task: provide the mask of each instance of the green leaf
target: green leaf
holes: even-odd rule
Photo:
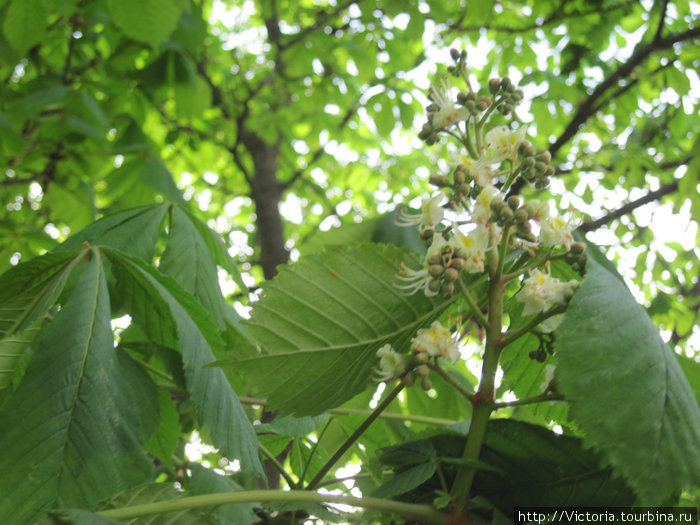
[[[634,495],[622,480],[616,477],[612,470],[601,466],[599,454],[584,449],[581,439],[557,434],[543,427],[514,420],[499,419],[490,421],[480,459],[504,473],[500,475],[485,471],[478,472],[475,492],[486,496],[498,504],[502,511],[510,514],[514,506],[624,506],[634,503]]]
[[[182,194],[175,184],[173,177],[171,173],[159,158],[153,157],[143,165],[140,173],[142,181],[172,202],[179,204],[185,204]]]
[[[46,8],[44,0],[13,0],[7,10],[3,26],[4,34],[8,41],[19,53],[24,54],[30,48],[43,41],[46,35],[47,23]]]
[[[154,204],[131,209],[107,216],[95,222],[83,230],[68,238],[65,242],[54,248],[53,252],[61,252],[81,249],[86,242],[92,245],[103,245],[123,251],[146,261],[152,261],[155,250],[155,246],[164,216],[170,206],[169,204]]]
[[[432,477],[436,470],[437,464],[431,461],[427,461],[413,466],[398,472],[378,488],[372,495],[373,497],[388,498],[405,493],[417,487]]]
[[[0,390],[10,385],[17,366],[21,357],[34,340],[43,323],[43,319],[37,319],[23,331],[7,336],[0,340]]]
[[[158,389],[158,402],[160,418],[158,427],[151,436],[145,448],[148,452],[157,458],[168,468],[173,469],[172,461],[172,457],[179,442],[181,431],[177,409],[170,397],[170,395],[165,389]]]
[[[175,205],[172,212],[168,243],[159,266],[160,271],[176,280],[186,291],[196,297],[210,314],[213,320],[219,328],[223,329],[225,325],[226,311],[229,307],[225,302],[219,286],[216,266],[212,253],[200,232],[191,221],[192,217]]]
[[[195,495],[240,491],[242,487],[230,479],[219,474],[196,463],[190,463],[189,467],[192,473],[189,486],[190,491]],[[235,525],[243,525],[252,523],[258,519],[253,510],[255,504],[231,504],[227,505],[223,505],[213,508],[206,508],[202,509],[208,514],[213,515],[227,523]]]
[[[589,260],[589,267],[581,287],[573,297],[563,322],[556,331],[555,346],[558,358],[557,376],[560,390],[570,404],[570,414],[584,433],[584,444],[600,451],[638,494],[642,503],[649,505],[659,504],[682,489],[700,482],[700,409],[674,354],[661,339],[656,328],[620,280],[601,266]]]
[[[216,264],[222,267],[231,276],[242,291],[247,293],[248,288],[243,281],[237,264],[229,253],[227,247],[219,234],[210,228],[200,219],[188,210],[183,209],[192,225],[198,230],[199,234],[204,241]]]
[[[479,468],[474,481],[472,497],[485,497],[510,517],[515,506],[554,506],[561,507],[584,506],[629,506],[636,500],[633,493],[611,469],[600,466],[600,456],[592,451],[584,449],[581,439],[557,434],[543,427],[511,419],[492,419],[488,425],[479,463],[491,468]],[[386,464],[417,462],[423,449],[441,463],[441,470],[449,485],[456,473],[464,447],[465,437],[453,434],[442,434],[423,440],[408,442],[391,448],[391,457],[382,456],[381,461]],[[402,500],[429,503],[442,487],[439,477],[435,476],[402,496]]]
[[[262,467],[259,460],[257,442],[254,431],[238,398],[221,370],[203,367],[214,360],[212,345],[221,344],[215,325],[209,320],[207,312],[174,281],[163,276],[141,262],[116,251],[110,251],[109,255],[113,263],[119,287],[123,291],[127,309],[133,319],[155,343],[179,350],[182,355],[187,385],[201,422],[211,435],[214,443],[227,457],[239,458],[243,467],[262,475]]]
[[[80,260],[75,253],[50,253],[11,268],[0,277],[0,337],[4,338],[9,335],[26,330],[33,321],[45,315],[55,303],[62,292],[68,277]]]
[[[302,415],[316,415],[341,404],[363,390],[369,384],[372,367],[377,364],[376,351],[388,342],[400,351],[407,351],[409,342],[416,330],[436,319],[446,305],[438,299],[432,300],[419,293],[409,297],[400,293],[392,284],[403,260],[410,267],[420,266],[415,252],[391,246],[366,244],[343,249],[337,248],[307,257],[294,264],[283,267],[277,277],[263,285],[263,294],[253,309],[250,320],[245,323],[249,335],[260,347],[262,353],[254,358],[221,360],[217,365],[229,367],[245,375],[257,392],[267,397],[271,406],[284,412]]]
[[[182,0],[107,0],[107,5],[109,12],[118,28],[125,34],[135,40],[147,43],[153,46],[158,45],[170,35],[176,27],[185,4]]]
[[[59,503],[67,507],[88,507],[116,491],[148,479],[152,465],[140,446],[152,431],[157,419],[154,386],[143,370],[124,354],[114,349],[110,320],[110,304],[100,251],[93,251],[92,258],[76,285],[71,296],[43,333],[36,352],[21,383],[0,414],[0,427],[4,429],[0,439],[0,491],[3,495],[3,504],[0,508],[0,522],[4,524],[22,524],[34,522],[42,513]]]

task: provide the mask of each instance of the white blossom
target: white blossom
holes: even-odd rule
[[[485,137],[485,157],[492,163],[500,162],[507,159],[514,160],[517,154],[520,143],[524,140],[527,128],[523,126],[513,131],[506,126],[499,126],[490,130]]]
[[[436,233],[424,259],[423,267],[418,270],[407,268],[402,262],[401,269],[394,283],[394,287],[409,295],[414,293],[420,290],[424,290],[425,295],[429,297],[437,295],[438,291],[431,290],[429,286],[433,279],[428,270],[430,266],[429,259],[436,255],[441,255],[442,249],[448,243],[441,234]]]
[[[487,225],[479,224],[476,228],[466,234],[462,233],[461,231],[457,230],[454,236],[451,240],[451,244],[461,251],[461,255],[465,257],[466,261],[465,270],[470,273],[480,273],[484,272],[484,261],[489,245],[489,231]]]
[[[491,210],[490,206],[492,199],[500,193],[495,186],[489,184],[483,187],[475,201],[475,203],[471,211],[472,220],[478,224],[486,224],[489,220],[491,216]]]
[[[404,208],[394,222],[400,226],[406,226],[419,225],[420,231],[430,228],[435,228],[442,221],[444,214],[443,204],[447,196],[440,192],[437,192],[432,196],[426,192],[422,197],[421,210],[419,213],[412,213]]]
[[[458,122],[463,121],[468,119],[470,115],[469,111],[465,108],[456,105],[450,94],[450,87],[444,79],[441,79],[439,88],[432,84],[428,95],[437,108],[437,111],[430,113],[432,126],[437,129],[448,127]]]
[[[408,370],[409,364],[409,356],[395,352],[390,344],[385,344],[375,353],[379,359],[379,365],[375,370],[376,374],[375,379],[379,381],[384,381],[400,377]]]
[[[574,280],[567,282],[563,282],[557,278],[551,276],[549,273],[535,269],[530,272],[530,276],[523,281],[523,286],[516,296],[517,300],[524,303],[522,315],[526,316],[544,312],[555,306],[566,304],[567,300],[578,285],[578,282]]]
[[[438,321],[434,321],[429,328],[419,329],[416,336],[412,340],[412,348],[416,350],[426,352],[429,356],[438,357],[442,357],[454,363],[459,357],[458,341],[452,336],[451,332]]]
[[[539,240],[541,244],[546,247],[559,245],[563,245],[568,251],[573,241],[571,222],[559,217],[549,216],[539,222],[540,228]]]

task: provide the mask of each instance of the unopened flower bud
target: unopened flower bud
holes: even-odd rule
[[[441,256],[437,255],[433,255],[429,257],[428,257],[427,261],[429,265],[441,265],[442,261],[442,260]]]
[[[430,184],[439,187],[445,187],[449,185],[447,178],[443,174],[435,173],[430,176],[429,181]]]
[[[443,296],[447,297],[453,294],[455,289],[455,285],[451,282],[444,282],[442,288],[441,286],[440,292]]]
[[[527,222],[520,223],[518,224],[519,228],[519,233],[530,234],[532,230],[532,227],[529,221],[525,221]]]
[[[456,61],[457,60],[460,58],[460,51],[455,48],[451,48],[450,51],[451,58]]]
[[[503,89],[508,89],[508,87],[512,85],[512,83],[509,77],[506,76],[502,78],[501,77],[500,86]]]
[[[518,152],[521,156],[528,157],[533,156],[537,153],[535,149],[530,142],[524,140],[519,144],[518,148]]]
[[[520,204],[520,200],[518,196],[514,195],[512,195],[507,199],[507,203],[511,210],[515,211],[519,208]]]
[[[443,266],[439,264],[435,264],[430,266],[428,271],[431,276],[436,278],[443,274],[444,268]]]
[[[491,78],[488,84],[488,88],[491,93],[495,95],[499,90],[501,85],[501,80],[498,78]]]
[[[516,222],[519,224],[523,224],[528,222],[529,216],[528,212],[525,209],[521,208],[515,213]]]
[[[419,377],[424,378],[428,376],[430,372],[430,368],[426,365],[425,364],[418,366],[415,370],[415,371]]]
[[[420,231],[420,236],[422,240],[427,241],[432,241],[432,240],[434,236],[434,232],[431,228],[427,228]]]
[[[456,101],[463,106],[468,99],[468,95],[465,91],[461,91],[457,94]]]
[[[449,283],[456,281],[459,277],[459,271],[452,267],[451,267],[444,269],[444,276],[445,280]]]
[[[421,383],[421,387],[426,391],[430,390],[432,387],[432,383],[428,377],[423,377]]]
[[[522,165],[523,169],[530,169],[534,167],[536,163],[535,158],[530,156],[522,158]]]
[[[547,150],[543,150],[545,151],[541,151],[536,154],[536,158],[537,160],[545,163],[545,164],[549,164],[551,161],[551,153]]]
[[[465,183],[466,178],[466,174],[464,170],[459,167],[455,170],[454,175],[454,180],[455,184],[460,185]]]
[[[414,364],[418,366],[426,364],[429,360],[430,356],[425,351],[414,348],[413,351],[413,357],[412,359]]]
[[[499,215],[501,219],[509,220],[513,218],[514,214],[513,210],[509,207],[504,207],[499,211]]]
[[[414,385],[416,380],[416,375],[412,372],[406,373],[403,377],[401,381],[406,387],[410,387]]]
[[[462,257],[453,257],[451,267],[458,271],[463,271],[466,267],[466,260]]]
[[[433,279],[435,280],[431,280],[428,284],[428,288],[431,292],[436,293],[440,291],[442,284],[439,280]]]
[[[576,242],[571,245],[571,253],[579,255],[584,253],[586,249],[586,244],[583,242]]]
[[[543,162],[540,161],[535,163],[534,169],[536,173],[541,174],[545,174],[548,166]]]

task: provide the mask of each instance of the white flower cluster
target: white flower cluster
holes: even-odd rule
[[[386,381],[401,378],[415,381],[415,373],[424,378],[428,372],[428,367],[424,365],[431,359],[444,358],[454,363],[460,358],[458,341],[449,330],[438,321],[434,321],[429,328],[419,329],[411,342],[411,356],[396,352],[390,344],[386,344],[379,349],[376,354],[379,359],[379,364],[374,370],[374,378],[378,381]]]
[[[517,294],[516,299],[524,304],[522,315],[527,316],[543,313],[556,306],[566,304],[578,287],[580,282],[573,280],[564,282],[557,278],[553,277],[547,272],[535,269],[530,272],[530,276],[523,281],[523,286]],[[540,325],[543,331],[548,332],[553,331],[562,320],[562,315],[557,315],[550,318]]]

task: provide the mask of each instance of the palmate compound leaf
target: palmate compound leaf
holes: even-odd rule
[[[212,347],[221,344],[216,327],[208,317],[207,311],[175,282],[135,259],[114,250],[105,250],[111,259],[126,308],[129,314],[154,343],[179,350],[181,354],[188,388],[195,406],[199,420],[212,437],[213,442],[227,457],[239,459],[243,468],[262,475],[262,466],[259,459],[257,441],[254,431],[236,394],[221,370],[204,367],[215,359]]]
[[[316,415],[341,404],[360,392],[369,384],[372,367],[378,364],[376,351],[388,342],[399,352],[407,352],[417,329],[436,319],[448,303],[444,300],[427,298],[421,291],[411,296],[403,295],[392,283],[403,260],[411,268],[419,267],[418,255],[413,251],[388,245],[365,244],[344,248],[334,248],[304,258],[297,263],[283,267],[277,277],[263,285],[263,294],[253,308],[250,320],[245,323],[249,337],[259,345],[260,355],[253,358],[218,361],[217,365],[231,368],[245,376],[258,394],[267,396],[270,406],[287,414]]]
[[[108,495],[149,478],[153,466],[141,447],[155,427],[158,417],[154,385],[146,373],[125,354],[116,350],[113,345],[110,305],[101,252],[92,250],[90,259],[62,308],[41,334],[37,349],[19,386],[0,413],[0,493],[2,497],[0,508],[0,523],[22,525],[34,522],[44,512],[57,505],[82,508],[89,507]]]
[[[603,456],[637,493],[641,504],[653,505],[662,503],[682,489],[700,483],[700,410],[675,355],[660,337],[657,329],[620,280],[600,265],[589,259],[589,267],[583,282],[571,301],[564,320],[556,331],[555,349],[558,359],[556,374],[560,389],[570,405],[570,415],[584,433],[584,444],[601,452]]]

